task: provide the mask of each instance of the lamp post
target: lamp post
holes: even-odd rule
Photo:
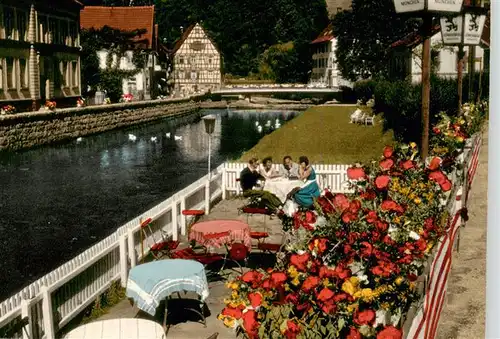
[[[211,178],[211,136],[213,133],[215,128],[215,124],[216,118],[214,115],[207,115],[202,118],[204,122],[205,128],[205,130],[208,135],[208,180],[212,179]]]
[[[452,16],[445,16],[440,19],[442,38],[444,45],[458,46],[457,68],[458,98],[458,111],[460,115],[462,111],[463,81],[463,69],[465,53],[464,48],[467,44],[471,49],[480,44],[480,42],[486,18],[486,11],[483,7],[465,6],[463,10],[460,14]],[[469,70],[469,78],[473,76],[471,67]],[[471,87],[468,91],[471,93]],[[473,97],[470,95],[469,100]]]
[[[423,43],[422,54],[422,123],[421,150],[421,157],[424,161],[427,158],[429,145],[429,115],[430,93],[430,40],[432,32],[432,26],[433,14],[444,13],[458,13],[461,11],[463,0],[450,0],[446,1],[438,0],[393,0],[396,13],[420,13],[423,19],[422,34]]]

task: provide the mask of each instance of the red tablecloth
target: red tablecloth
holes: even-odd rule
[[[250,249],[251,247],[250,228],[248,224],[238,220],[212,220],[208,221],[200,222],[192,226],[189,236],[189,240],[194,240],[198,243],[206,247],[220,247],[226,244],[230,244],[234,242],[242,243]],[[219,237],[215,239],[205,239],[204,235],[216,233],[220,233],[222,232],[228,232],[230,233],[226,236]]]

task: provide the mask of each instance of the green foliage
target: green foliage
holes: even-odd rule
[[[333,19],[333,34],[337,37],[336,58],[339,69],[343,77],[352,81],[373,76],[386,76],[389,71],[389,63],[380,61],[386,59],[390,51],[388,46],[418,28],[419,20],[395,13],[393,0],[352,0],[352,10],[338,12]]]
[[[131,77],[144,67],[145,60],[144,55],[144,51],[137,47],[140,40],[135,40],[136,37],[145,33],[145,29],[130,31],[121,31],[106,26],[98,30],[93,29],[81,31],[81,42],[83,51],[81,60],[82,68],[82,88],[85,93],[90,86],[92,92],[100,88],[107,91],[112,102],[117,102],[120,98],[122,94],[122,83],[123,79]],[[129,71],[119,70],[119,62],[127,50],[133,50],[133,56],[132,61],[136,68],[136,70]],[[97,52],[101,50],[108,51],[106,63],[106,69],[101,70],[99,66],[99,60]],[[117,62],[113,62],[113,55],[116,55]]]
[[[378,83],[374,80],[370,79],[364,79],[366,80],[361,80],[355,83],[353,87],[354,93],[357,99],[361,99],[364,103],[373,97],[375,90],[376,84]]]
[[[419,142],[421,133],[421,83],[411,83],[408,81],[373,81],[356,83],[355,88],[359,89],[359,95],[365,95],[362,93],[370,93],[374,87],[373,93],[375,96],[375,105],[374,110],[378,113],[384,113],[384,130],[393,130],[395,138],[404,142]],[[430,108],[430,126],[434,125],[438,120],[440,112],[444,112],[449,116],[456,116],[458,112],[458,101],[457,80],[444,78],[433,76],[431,77]],[[463,98],[462,102],[475,101],[476,95],[470,101],[468,97],[468,77],[466,76],[463,81]],[[483,74],[482,99],[488,99],[489,86],[487,84],[488,74]],[[478,88],[479,73],[475,75],[474,87]]]
[[[100,295],[88,310],[87,310],[82,323],[88,323],[94,320],[107,313],[110,308],[118,303],[125,298],[125,289],[121,287],[119,280],[111,283],[110,287],[104,294]]]
[[[260,68],[264,70],[264,77],[275,77],[284,82],[307,79],[310,68],[310,51],[308,43],[318,35],[328,24],[328,17],[325,0],[278,0],[270,2],[265,0],[242,0],[237,2],[225,0],[198,1],[192,0],[180,0],[176,1],[158,0],[155,4],[161,40],[171,49],[181,35],[181,26],[185,29],[192,24],[200,21],[207,33],[215,43],[223,56],[225,73],[229,73],[235,76],[246,76],[252,73],[257,74]],[[292,41],[294,45],[293,53],[278,53],[272,46],[283,44]],[[261,55],[268,50],[265,62],[273,66],[269,69],[263,68]],[[291,68],[286,71],[287,66]],[[276,60],[271,59],[276,56]]]

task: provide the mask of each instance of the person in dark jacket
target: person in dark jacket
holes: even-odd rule
[[[248,165],[240,173],[240,184],[243,191],[243,195],[246,191],[252,190],[257,184],[257,181],[265,179],[259,174],[259,166],[258,159],[254,158],[249,160]]]

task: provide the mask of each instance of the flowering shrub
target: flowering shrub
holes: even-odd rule
[[[10,105],[6,105],[2,107],[1,112],[3,114],[12,114],[16,112],[16,110],[14,106]]]
[[[45,104],[45,109],[48,110],[55,110],[56,108],[56,103],[55,101],[51,101],[47,100]]]
[[[85,106],[85,102],[83,98],[79,98],[78,100],[77,98],[77,107],[83,107]]]
[[[133,95],[131,94],[123,94],[122,97],[121,101],[123,102],[127,102],[127,103],[132,101],[133,99]]]
[[[250,338],[362,338],[393,339],[402,338],[402,319],[413,303],[420,299],[417,284],[418,277],[423,274],[424,266],[433,248],[447,228],[448,213],[445,205],[452,190],[452,183],[443,169],[443,161],[438,157],[431,157],[425,164],[417,158],[418,151],[415,143],[385,148],[380,159],[364,166],[358,164],[349,168],[347,174],[354,194],[336,194],[326,191],[317,199],[315,211],[296,212],[293,218],[293,231],[306,235],[286,247],[285,258],[269,271],[251,270],[228,284],[232,291],[219,317],[226,326],[241,330]]]

